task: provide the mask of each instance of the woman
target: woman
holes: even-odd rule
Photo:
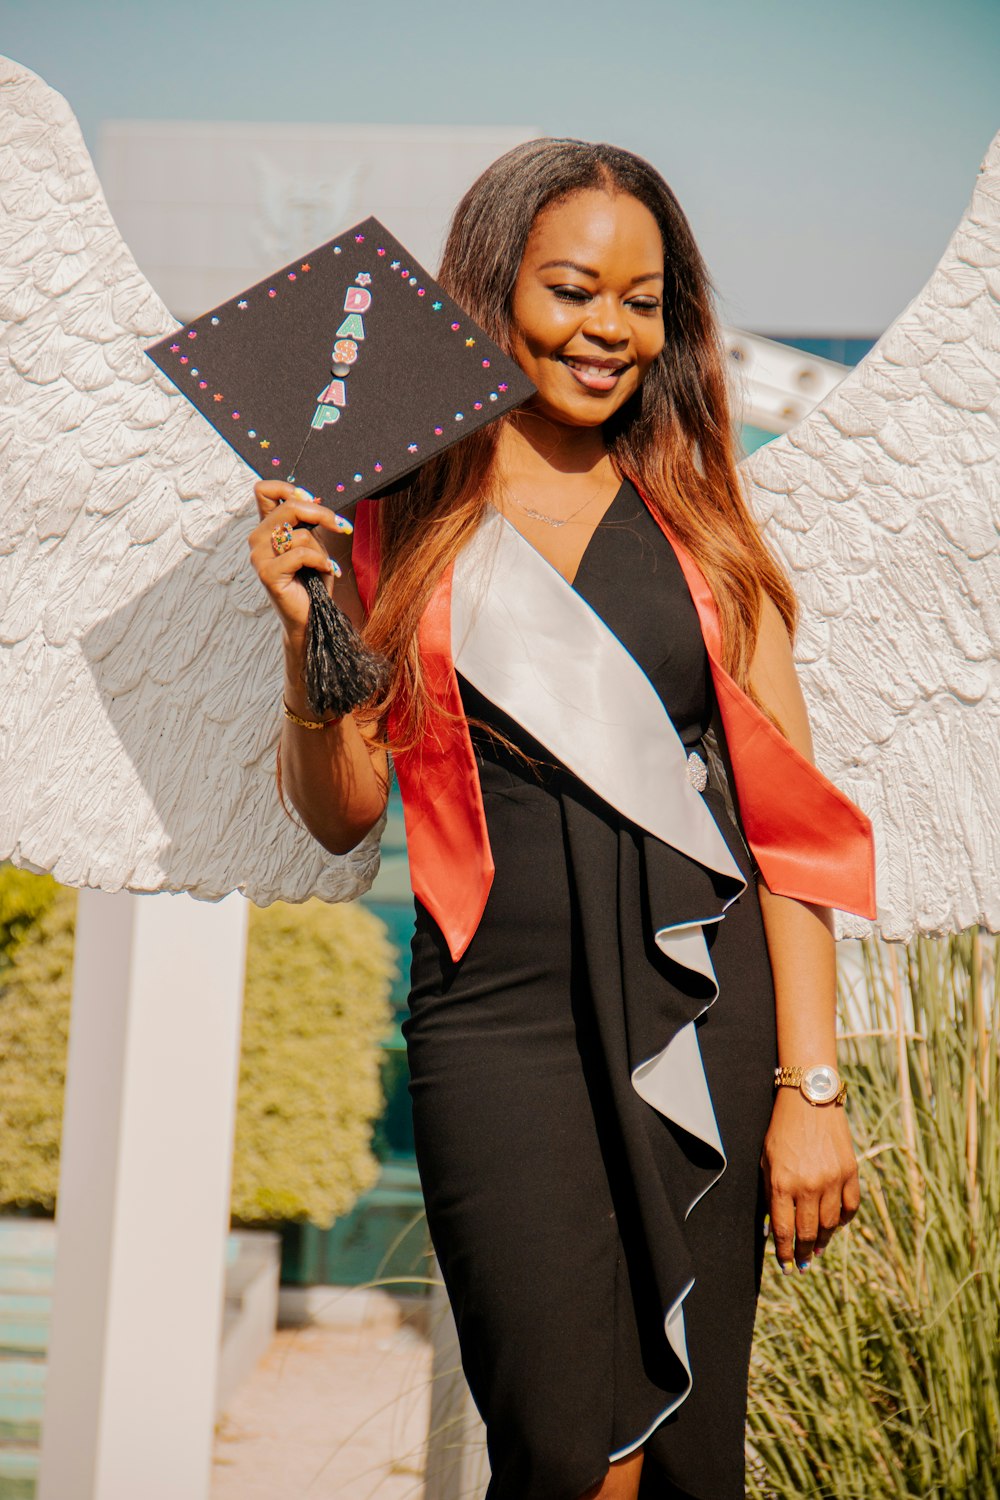
[[[406,488],[357,508],[355,529],[287,484],[259,483],[251,559],[282,621],[285,645],[283,786],[314,836],[334,853],[352,849],[383,812],[389,740],[403,797],[417,909],[407,1035],[417,1152],[431,1232],[456,1318],[465,1370],[488,1429],[492,1500],[623,1500],[640,1495],[724,1500],[743,1495],[747,1371],[768,1211],[779,1262],[804,1272],[859,1204],[856,1164],[835,1073],[828,1103],[776,1083],[775,1068],[835,1064],[834,945],[828,906],[870,903],[870,842],[864,818],[812,770],[809,729],[788,643],[796,611],[788,581],[762,544],[739,489],[721,353],[704,265],[673,193],[647,162],[608,146],[542,139],[508,152],[471,188],[455,214],[439,279],[521,366],[538,388],[530,404],[427,465]],[[301,682],[307,599],[295,576],[302,566],[328,568],[336,599],[394,666],[388,694],[366,712],[317,728]],[[758,871],[714,775],[704,786],[705,736],[712,730],[725,757]]]

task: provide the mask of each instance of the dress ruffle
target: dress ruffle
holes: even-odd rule
[[[683,1095],[707,1087],[697,1039],[698,1024],[718,995],[714,978],[673,961],[657,944],[656,933],[706,923],[709,943],[713,925],[742,888],[730,877],[711,871],[638,828],[608,816],[608,809],[571,781],[561,795],[570,870],[580,914],[580,930],[590,992],[605,1055],[650,1271],[662,1313],[662,1347],[653,1374],[669,1397],[652,1410],[639,1430],[614,1433],[613,1459],[636,1449],[685,1400],[692,1383],[682,1306],[698,1272],[685,1229],[688,1216],[725,1171],[726,1159],[718,1133],[715,1143],[683,1127]],[[710,789],[705,794],[747,882],[751,873],[741,836],[727,818],[722,794]],[[645,919],[640,928],[634,921],[637,897]],[[651,1067],[660,1064],[655,1089],[649,1085]],[[610,942],[612,912],[618,943]]]

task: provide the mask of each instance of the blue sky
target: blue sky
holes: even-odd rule
[[[1000,121],[1000,4],[995,0],[849,0],[820,5],[809,0],[691,1],[504,0],[487,3],[315,0],[175,0],[164,6],[141,0],[0,0],[0,50],[28,65],[68,97],[93,151],[104,117],[535,125],[543,132],[612,140],[648,156],[670,181],[692,221],[730,321],[765,331],[877,334],[919,289],[933,269],[970,195],[978,165]]]

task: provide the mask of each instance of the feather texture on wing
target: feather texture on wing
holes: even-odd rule
[[[0,742],[0,856],[55,875],[67,884],[142,891],[180,891],[212,899],[238,888],[256,901],[351,898],[368,888],[378,867],[379,827],[347,857],[329,855],[282,812],[273,786],[282,654],[275,620],[248,563],[247,536],[256,521],[251,472],[143,355],[145,346],[177,325],[135,265],[109,213],[74,117],[62,98],[18,64],[0,59],[0,495],[0,691],[4,705]]]
[[[971,203],[930,280],[861,362],[806,418],[741,462],[747,492],[770,545],[789,570],[802,606],[796,656],[822,770],[872,817],[876,839],[880,932],[889,939],[960,929],[978,922],[1000,929],[1000,238],[1000,133],[982,164]],[[851,917],[843,929],[860,935],[867,925]]]

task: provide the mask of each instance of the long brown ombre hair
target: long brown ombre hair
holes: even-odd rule
[[[654,215],[663,240],[665,345],[636,392],[603,427],[612,464],[662,516],[704,570],[719,609],[724,667],[752,697],[749,680],[764,592],[775,602],[792,636],[797,608],[790,583],[765,546],[745,500],[737,470],[737,443],[728,400],[724,352],[712,305],[713,287],[686,218],[669,186],[643,158],[612,146],[562,139],[538,139],[509,150],[479,177],[457,207],[446,243],[438,280],[507,353],[511,352],[512,297],[529,234],[539,213],[574,193],[594,189],[633,196]],[[380,717],[394,708],[392,742],[397,749],[417,742],[425,730],[428,705],[417,644],[417,623],[437,581],[475,531],[489,502],[501,421],[497,421],[426,464],[408,485],[381,500],[376,508],[381,560],[377,593],[365,630],[366,640],[394,663],[389,688],[372,710]]]

